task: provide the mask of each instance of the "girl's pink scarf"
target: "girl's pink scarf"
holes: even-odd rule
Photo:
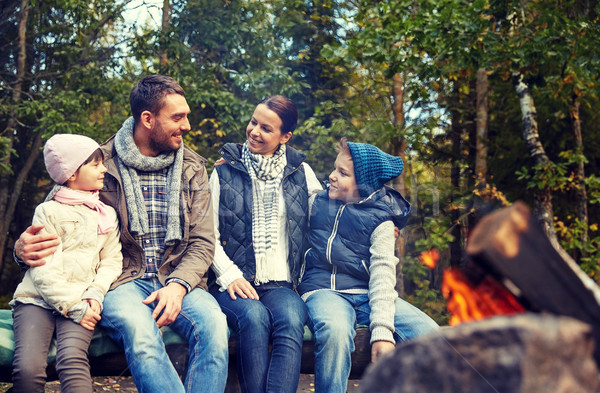
[[[108,206],[99,200],[99,191],[89,192],[81,192],[65,187],[61,187],[52,198],[56,201],[67,205],[85,205],[91,209],[95,210],[99,213],[98,224],[98,234],[105,234],[113,229],[113,223]]]

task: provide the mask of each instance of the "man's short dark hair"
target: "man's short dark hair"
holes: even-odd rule
[[[149,111],[154,114],[158,114],[164,104],[164,97],[169,94],[178,94],[185,97],[184,90],[173,78],[162,75],[151,75],[143,78],[132,88],[129,100],[133,118],[136,124],[140,119],[141,113],[145,111]]]

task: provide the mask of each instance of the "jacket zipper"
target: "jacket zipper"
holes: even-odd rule
[[[331,258],[332,244],[334,239],[337,234],[338,227],[340,218],[342,213],[346,206],[347,205],[342,205],[338,210],[338,211],[334,220],[334,224],[331,235],[330,236],[327,243],[326,254],[327,261],[332,265]]]
[[[288,220],[287,224],[288,244],[288,253],[292,252],[291,238],[290,227],[289,219],[286,217],[287,221]],[[294,283],[294,273],[296,266],[296,260],[294,256],[292,256],[292,268],[290,272],[291,277],[293,285],[298,285],[299,281],[296,283]],[[285,180],[299,169],[303,162],[303,160],[297,167],[288,174],[282,178],[281,185],[283,188],[283,184]],[[285,206],[286,199],[284,194],[284,204]],[[288,261],[289,259],[289,253],[288,255]],[[287,211],[287,206],[286,208],[286,213]]]
[[[332,264],[331,258],[331,254],[333,242],[334,239],[337,234],[340,219],[344,209],[349,204],[360,204],[372,198],[377,192],[374,192],[366,198],[358,202],[353,202],[344,204],[339,208],[334,221],[334,226],[331,234],[328,239],[326,251],[326,258],[328,262],[332,265],[332,272],[330,280],[331,289],[335,289],[336,281],[337,266]],[[366,269],[366,265],[363,261],[363,265]]]
[[[337,270],[337,266],[333,265],[331,259],[331,254],[333,241],[336,235],[337,235],[338,227],[341,215],[346,205],[344,204],[339,208],[334,221],[334,225],[330,236],[327,243],[326,256],[327,260],[332,266],[332,272],[330,277],[330,281],[331,289],[334,290],[335,288],[335,278]]]

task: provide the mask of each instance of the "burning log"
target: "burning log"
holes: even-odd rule
[[[503,285],[528,310],[572,317],[590,324],[596,344],[595,355],[596,363],[600,364],[600,288],[568,256],[562,255],[555,249],[539,224],[525,204],[518,202],[511,206],[485,216],[474,229],[467,242],[466,252],[474,265]]]
[[[511,207],[502,209],[483,218],[469,237],[466,249],[468,260],[466,265],[445,270],[442,287],[453,326],[399,345],[394,351],[369,368],[361,383],[362,392],[394,393],[447,392],[557,393],[578,392],[600,392],[600,289],[569,257],[557,251],[524,204],[516,203]],[[422,262],[433,268],[439,255],[431,251],[421,256]]]
[[[500,316],[443,329],[438,333],[431,333],[400,345],[391,353],[369,367],[360,384],[361,391],[367,393],[434,393],[479,392],[522,393],[545,393],[598,392],[600,387],[598,370],[592,356],[593,344],[590,326],[572,318],[538,314],[528,312],[510,317]]]

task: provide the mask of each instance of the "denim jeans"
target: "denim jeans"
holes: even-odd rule
[[[354,340],[356,325],[369,325],[370,313],[368,294],[351,295],[327,290],[321,290],[310,295],[306,302],[309,312],[309,325],[314,334],[315,342],[315,393],[345,393],[351,366],[351,354],[354,350]],[[428,316],[424,312],[398,297],[395,302],[394,337],[398,343],[438,329],[438,325]]]
[[[175,321],[168,326],[189,342],[189,357],[187,374],[183,384],[180,379],[166,352],[161,333],[152,317],[152,312],[156,304],[145,305],[141,302],[151,293],[163,287],[157,279],[138,279],[119,286],[106,294],[100,324],[112,338],[123,346],[130,371],[139,393],[154,392],[158,393],[175,392],[223,392],[226,384],[228,361],[228,332],[225,318],[214,298],[207,292],[199,288],[194,289],[184,297],[181,311]]]
[[[70,393],[91,393],[93,390],[88,359],[88,348],[92,338],[93,332],[51,310],[33,304],[17,304],[13,312],[15,354],[13,364],[13,392],[18,393],[41,393],[45,392],[47,358],[52,337],[56,333],[56,370],[59,376],[61,392]]]
[[[236,300],[232,300],[228,292],[212,292],[227,317],[228,325],[237,335],[237,369],[241,388],[243,393],[296,393],[299,380],[304,330],[308,315],[305,304],[295,291],[284,284],[269,283],[255,287],[260,300],[244,299],[238,296]],[[273,348],[269,355],[269,342]]]

